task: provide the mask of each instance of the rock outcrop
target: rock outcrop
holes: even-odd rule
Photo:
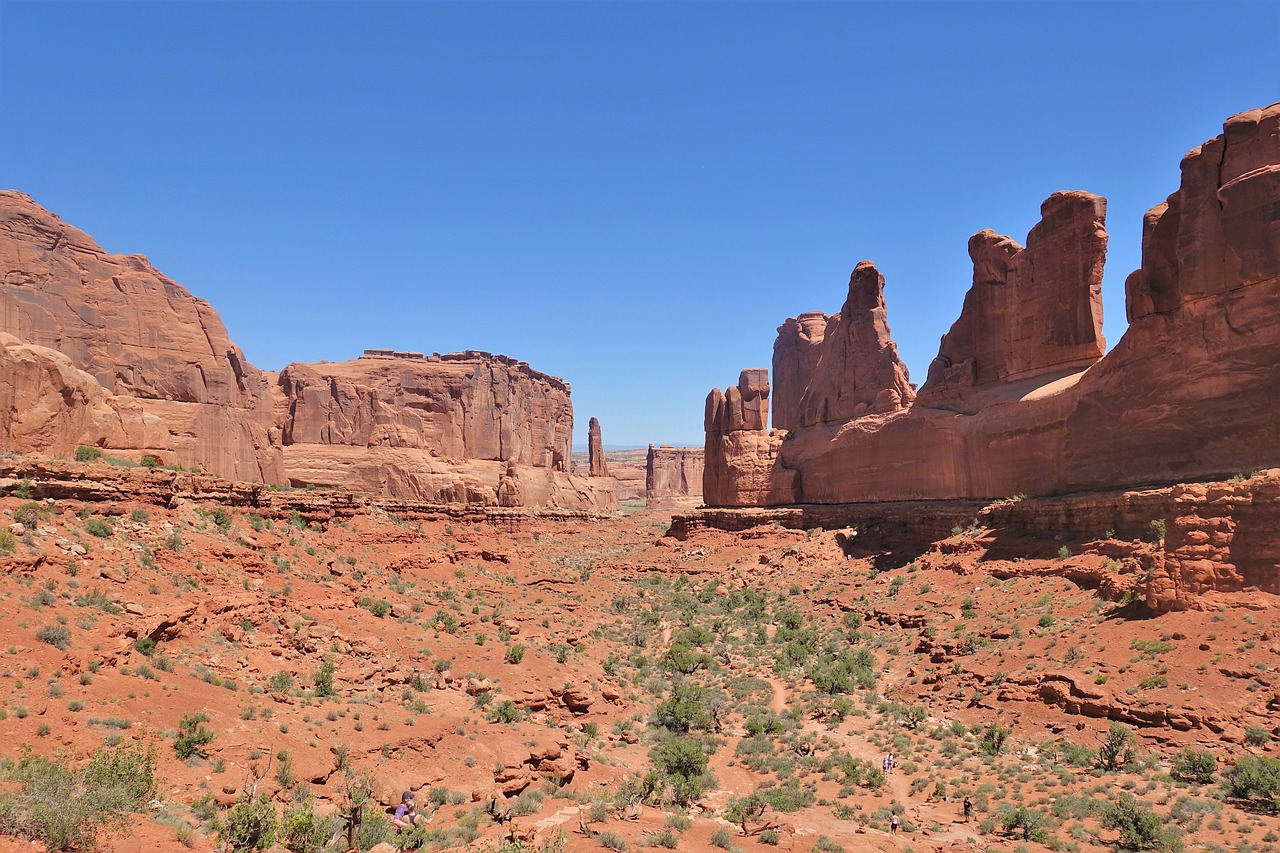
[[[773,428],[788,430],[801,426],[795,417],[799,412],[801,399],[816,369],[827,325],[834,317],[821,312],[805,312],[794,318],[789,318],[778,329],[773,351],[772,368]]]
[[[591,417],[589,421],[588,437],[589,441],[588,449],[589,457],[589,477],[610,477],[604,451],[600,424],[597,418]]]
[[[693,447],[656,446],[649,444],[646,464],[646,505],[648,509],[667,510],[691,508],[701,503],[703,486],[704,449]]]
[[[1102,332],[1101,284],[1106,251],[1105,199],[1083,192],[1059,192],[1049,197],[1041,207],[1041,221],[1031,230],[1025,250],[1010,238],[985,229],[969,239],[969,252],[974,269],[972,286],[966,295],[961,315],[943,339],[918,399],[921,405],[944,408],[973,397],[972,388],[1057,372],[1063,374],[1088,367],[1103,356],[1105,344]]]
[[[0,192],[0,412],[0,448],[12,452],[70,454],[78,444],[92,445],[135,459],[145,455],[235,480],[337,487],[414,500],[609,510],[617,506],[608,474],[589,479],[570,476],[568,465],[573,423],[569,384],[507,357],[474,351],[435,356],[375,349],[348,363],[291,364],[277,376],[256,369],[233,344],[214,308],[153,268],[143,256],[114,256],[19,192]]]
[[[888,337],[878,273],[868,262],[858,265],[844,309],[826,324],[821,340],[798,320],[782,325],[774,355],[790,410],[774,419],[786,433],[732,428],[733,399],[715,390],[708,401],[705,503],[715,506],[986,498],[1206,479],[1280,465],[1280,421],[1273,415],[1280,391],[1280,115],[1280,103],[1229,118],[1222,135],[1191,151],[1183,160],[1181,188],[1144,218],[1143,265],[1127,281],[1129,328],[1114,349],[1103,357],[1099,293],[1106,242],[1103,200],[1083,192],[1057,193],[1046,201],[1025,248],[986,230],[969,241],[975,276],[961,316],[946,337],[915,402]],[[815,364],[797,404],[792,404],[808,363]],[[818,315],[803,315],[812,329]]]
[[[267,380],[230,340],[215,309],[155,269],[143,255],[109,255],[85,233],[66,224],[20,192],[0,191],[0,268],[5,272],[0,291],[0,330],[23,343],[62,353],[75,367],[92,377],[107,394],[136,401],[149,424],[163,424],[163,430],[45,435],[48,451],[91,441],[120,451],[156,454],[168,462],[201,467],[222,476],[281,483],[284,475],[280,448],[272,441],[270,397]]]
[[[890,336],[884,299],[884,277],[871,261],[864,260],[857,264],[850,278],[847,298],[840,312],[828,320],[813,368],[800,399],[795,426],[801,428],[847,420],[864,414],[896,411],[911,403],[915,395],[907,370],[898,357],[896,345]],[[788,412],[783,421],[790,422],[792,415]]]
[[[706,439],[704,456],[703,495],[713,494],[727,506],[772,505],[796,500],[795,473],[782,468],[779,457],[783,433],[767,429],[769,387],[766,369],[748,369],[741,372],[738,384],[722,392],[717,387],[708,395],[704,420]]]

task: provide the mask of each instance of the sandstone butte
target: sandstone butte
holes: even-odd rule
[[[984,499],[1175,483],[1252,471],[1280,464],[1280,323],[1280,103],[1232,116],[1221,134],[1184,156],[1180,188],[1144,217],[1142,264],[1125,282],[1129,328],[1109,353],[1102,337],[1101,281],[1107,243],[1104,199],[1082,191],[1058,192],[1047,199],[1025,245],[985,229],[968,241],[974,273],[960,316],[945,335],[922,388],[909,383],[888,328],[883,276],[871,261],[860,262],[850,280],[847,300],[838,314],[804,313],[780,325],[774,350],[772,390],[765,369],[744,370],[738,384],[707,398],[704,501],[718,507],[858,504],[878,501]],[[766,424],[771,390],[775,405],[772,431]]]
[[[569,384],[512,359],[477,351],[431,356],[374,349],[347,363],[290,364],[277,375],[255,368],[232,341],[213,307],[158,271],[142,255],[112,255],[22,193],[2,191],[0,207],[0,448],[7,452],[69,455],[81,444],[136,460],[150,454],[162,463],[196,467],[225,478],[274,484],[315,485],[429,501],[613,510],[617,505],[610,478],[572,476],[568,469],[573,422]]]
[[[703,459],[703,448],[691,447],[656,446],[649,444],[645,469],[646,491],[646,507],[651,510],[662,511],[694,508],[702,503]]]

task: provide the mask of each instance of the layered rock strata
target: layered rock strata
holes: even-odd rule
[[[230,340],[216,310],[152,267],[145,257],[112,255],[19,192],[0,192],[0,450],[71,455],[77,445],[92,445],[135,460],[145,455],[235,480],[329,486],[415,500],[604,509],[616,509],[611,479],[574,477],[567,471],[573,423],[569,384],[507,357],[473,351],[443,355],[375,349],[348,363],[291,364],[277,375],[257,370]]]
[[[704,459],[704,449],[693,447],[656,446],[649,444],[646,464],[646,505],[648,509],[667,510],[682,508],[691,508],[701,503]]]
[[[969,242],[975,275],[962,315],[945,337],[917,400],[894,365],[883,304],[869,264],[859,264],[842,312],[824,326],[822,337],[800,334],[801,319],[782,325],[774,366],[786,387],[785,433],[770,433],[761,425],[731,422],[731,400],[716,390],[708,400],[704,501],[716,506],[983,498],[1188,481],[1270,467],[1280,463],[1280,421],[1273,416],[1280,392],[1280,147],[1279,104],[1233,116],[1221,135],[1185,155],[1181,188],[1144,218],[1143,265],[1126,283],[1129,328],[1113,350],[1102,357],[1099,290],[1106,243],[1103,200],[1083,192],[1058,193],[1048,199],[1025,247],[991,232],[980,232]],[[818,314],[802,315],[812,328]]]
[[[267,377],[250,364],[231,340],[213,307],[155,269],[143,255],[109,255],[85,233],[66,224],[21,193],[0,190],[0,330],[22,343],[60,353],[101,388],[89,394],[131,399],[148,425],[147,429],[44,433],[37,444],[33,432],[2,430],[7,450],[65,452],[81,442],[141,453],[161,453],[179,464],[194,465],[227,477],[280,483],[284,477],[282,453],[272,434],[270,395]],[[19,400],[35,395],[49,402],[48,387],[19,386],[16,375],[12,380]],[[70,399],[68,409],[80,408],[80,399]]]

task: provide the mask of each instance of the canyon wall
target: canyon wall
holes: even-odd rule
[[[704,448],[691,447],[655,446],[650,443],[646,463],[646,505],[648,509],[667,510],[692,508],[702,503]]]
[[[277,375],[256,369],[230,340],[216,310],[152,267],[145,257],[112,255],[19,192],[0,193],[0,451],[71,455],[78,445],[95,446],[129,459],[151,454],[163,463],[195,467],[224,478],[275,484],[322,485],[415,500],[600,509],[616,509],[611,479],[571,477],[568,467],[573,421],[569,384],[507,357],[476,352],[431,356],[377,349],[344,363],[291,364]]]
[[[30,400],[55,401],[49,384],[6,372],[0,376],[18,405],[0,412],[0,440],[9,451],[68,453],[78,444],[95,444],[130,452],[156,454],[183,465],[195,465],[229,478],[282,482],[284,475],[282,453],[272,431],[269,383],[263,373],[252,366],[230,340],[215,309],[155,269],[143,255],[109,255],[85,233],[66,224],[21,193],[3,190],[0,194],[0,331],[26,345],[62,354],[83,375],[76,378],[81,394],[66,400],[68,409],[80,408],[88,398],[127,398],[148,427],[140,430],[132,420],[128,428],[73,414],[52,417],[48,424],[78,422],[84,430],[60,429],[34,433],[20,425]],[[100,388],[87,390],[88,377]]]
[[[1222,134],[1185,155],[1180,189],[1144,219],[1142,267],[1125,283],[1129,327],[1115,347],[1103,357],[1100,290],[1106,247],[1104,200],[1084,192],[1057,193],[1046,200],[1024,248],[1009,238],[982,230],[968,244],[975,273],[960,317],[945,336],[918,395],[907,382],[888,332],[882,295],[883,280],[868,261],[857,265],[843,310],[816,329],[824,315],[810,312],[780,326],[773,373],[780,386],[773,432],[756,416],[735,415],[748,390],[768,406],[767,376],[752,370],[749,389],[713,390],[707,400],[704,502],[724,507],[983,498],[1181,482],[1280,465],[1280,421],[1273,415],[1280,397],[1280,145],[1279,104],[1231,117]]]

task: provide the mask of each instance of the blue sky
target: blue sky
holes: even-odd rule
[[[1080,188],[1108,196],[1111,241],[1104,292],[1109,343],[1124,331],[1123,279],[1138,266],[1141,214],[1177,188],[1181,155],[1219,131],[1228,115],[1280,99],[1280,3],[377,3],[37,3],[0,1],[0,186],[22,190],[114,252],[138,253],[219,309],[232,337],[258,367],[356,357],[365,346],[440,352],[478,348],[513,356],[572,382],[579,443],[590,416],[599,416],[607,444],[700,443],[703,401],[710,388],[735,383],[740,368],[769,365],[776,325],[805,310],[838,310],[854,264],[871,257],[886,275],[890,326],[915,380],[920,382],[971,281],[966,238],[986,226],[1023,241],[1047,194]]]

